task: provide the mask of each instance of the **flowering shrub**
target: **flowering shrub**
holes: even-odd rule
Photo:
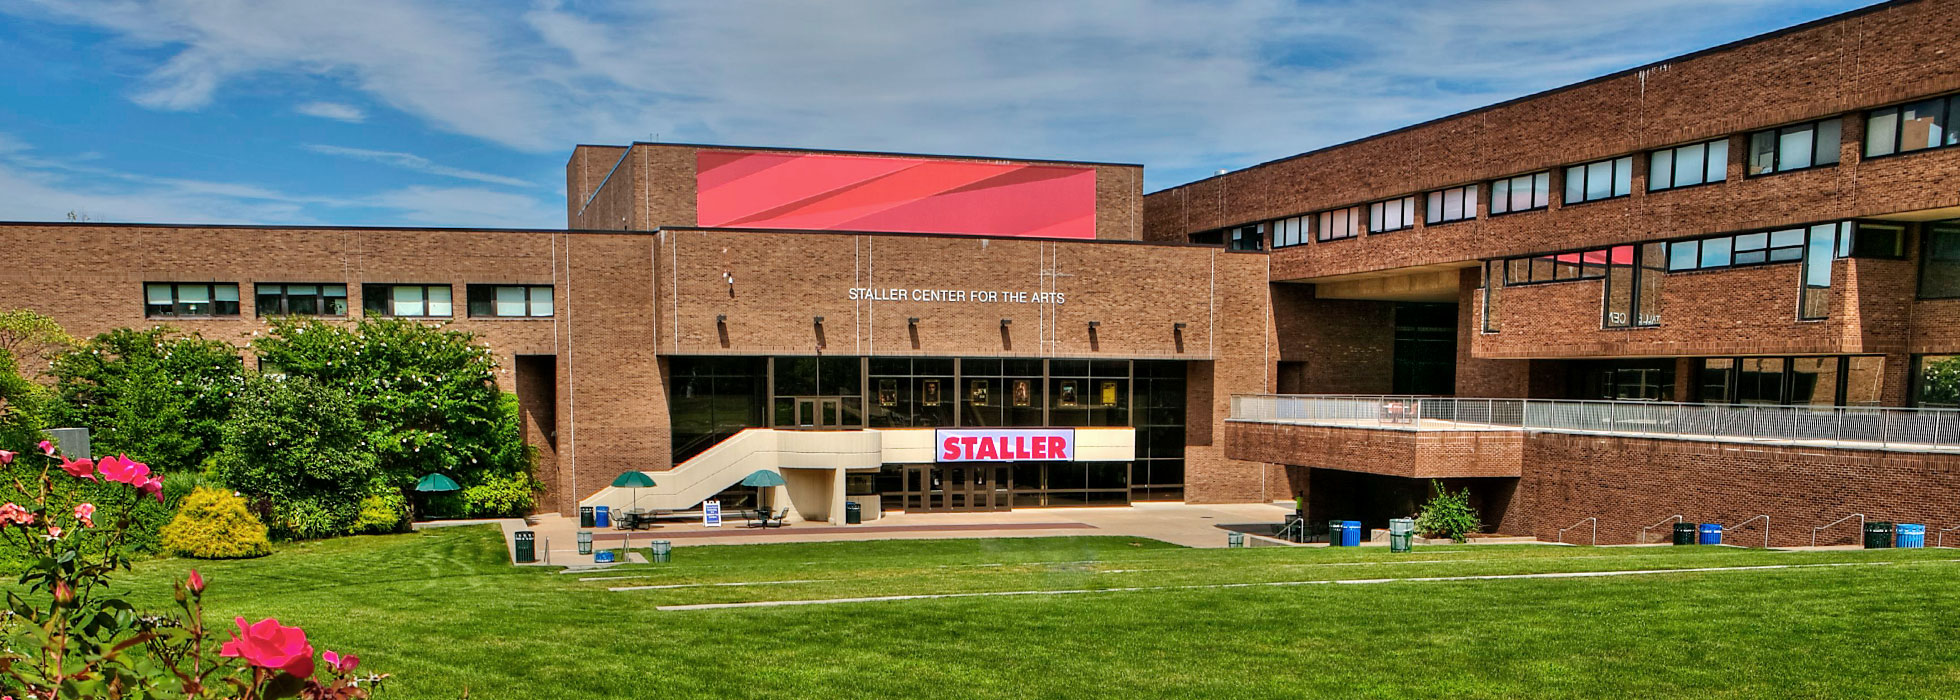
[[[205,487],[201,487],[182,499],[179,511],[169,524],[162,528],[160,538],[163,548],[174,555],[204,559],[224,559],[260,557],[271,553],[266,527],[250,512],[244,499],[228,491]]]
[[[204,579],[196,572],[173,586],[178,610],[158,615],[139,614],[129,603],[108,590],[112,574],[131,565],[123,553],[134,510],[143,499],[162,499],[162,481],[145,465],[120,455],[99,461],[67,459],[45,440],[38,446],[43,465],[32,487],[15,477],[11,486],[16,498],[0,505],[0,539],[29,553],[30,565],[19,581],[27,591],[9,590],[6,595],[6,650],[0,653],[0,690],[8,698],[178,698],[258,700],[299,697],[309,700],[350,700],[368,697],[385,675],[355,676],[357,658],[329,651],[322,655],[327,668],[323,678],[315,678],[314,648],[303,631],[269,618],[249,625],[242,616],[232,637],[219,643],[203,620]],[[123,485],[103,492],[106,498],[65,507],[50,504],[59,478]],[[10,465],[22,455],[0,450],[0,464]]]

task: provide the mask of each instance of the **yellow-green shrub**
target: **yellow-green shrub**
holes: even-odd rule
[[[184,498],[175,517],[161,530],[161,542],[165,550],[180,556],[208,559],[250,558],[270,554],[266,526],[250,512],[244,499],[228,491],[201,486]]]

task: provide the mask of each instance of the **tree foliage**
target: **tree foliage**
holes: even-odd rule
[[[214,463],[216,476],[228,486],[264,499],[269,507],[272,529],[283,536],[309,538],[351,534],[355,529],[361,500],[367,496],[379,474],[376,457],[368,447],[356,403],[348,395],[303,376],[259,376],[247,382],[224,429],[222,449]]]
[[[1928,358],[1921,369],[1921,392],[1920,401],[1922,405],[1935,406],[1960,406],[1960,355],[1936,359]]]
[[[25,309],[0,311],[0,352],[5,352],[14,358],[23,374],[31,378],[43,374],[55,358],[70,350],[81,342],[68,334],[53,318]]]
[[[168,473],[197,469],[206,455],[217,452],[222,428],[243,381],[243,363],[238,349],[228,343],[185,334],[160,326],[146,330],[120,329],[101,334],[55,359],[51,368],[58,397],[48,414],[53,427],[89,427],[92,451],[98,454],[125,453],[138,457]]]
[[[1458,543],[1466,541],[1468,534],[1481,531],[1482,525],[1479,515],[1470,502],[1470,492],[1468,488],[1452,493],[1439,481],[1432,480],[1432,488],[1435,493],[1427,503],[1422,506],[1414,524],[1417,531],[1428,537],[1446,536]]]

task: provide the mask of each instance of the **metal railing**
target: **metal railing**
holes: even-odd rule
[[[1812,446],[1921,451],[1960,450],[1960,409],[1700,404],[1629,401],[1581,401],[1525,399],[1480,399],[1397,396],[1237,395],[1231,398],[1231,421],[1417,431],[1469,431],[1524,430],[1586,434],[1603,434]]]
[[[1665,524],[1674,523],[1679,523],[1684,521],[1684,516],[1677,514],[1664,519],[1658,523],[1641,528],[1640,535],[1637,543],[1641,544],[1645,544],[1647,539],[1647,533],[1651,530]]]
[[[1866,520],[1866,516],[1861,513],[1854,513],[1821,526],[1813,528],[1811,534],[1811,546],[1815,547],[1818,533],[1821,531],[1855,518],[1859,521],[1860,525],[1859,532],[1861,538]]]
[[[1560,529],[1557,534],[1557,541],[1563,544],[1563,534],[1567,531],[1574,529],[1590,521],[1592,525],[1591,536],[1591,546],[1597,546],[1598,517],[1588,517],[1568,527]]]
[[[1723,527],[1722,531],[1725,537],[1730,532],[1740,529],[1748,524],[1757,520],[1761,520],[1764,522],[1763,529],[1764,542],[1763,546],[1765,549],[1769,548],[1770,536],[1770,516],[1766,514],[1751,518],[1731,527]]]

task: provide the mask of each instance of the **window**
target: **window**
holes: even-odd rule
[[[1228,250],[1243,251],[1254,251],[1263,250],[1264,224],[1256,224],[1232,228],[1227,246]]]
[[[1649,191],[1659,191],[1724,181],[1726,177],[1728,154],[1728,139],[1720,139],[1654,151],[1649,154],[1649,168],[1647,180]]]
[[[1736,403],[1768,405],[1855,406],[1876,406],[1882,384],[1883,356],[1800,356],[1796,357],[1722,358],[1702,358],[1697,360],[1697,401],[1712,404]]]
[[[1606,267],[1609,256],[1609,249],[1598,249],[1580,252],[1556,253],[1507,259],[1505,287],[1550,282],[1600,278],[1606,276]]]
[[[1649,327],[1660,325],[1659,302],[1660,284],[1665,268],[1664,242],[1616,246],[1605,251],[1608,267],[1603,291],[1604,307],[1602,326],[1608,328]]]
[[[1922,407],[1960,408],[1960,355],[1920,355],[1913,358],[1914,367],[1912,372],[1914,405]]]
[[[474,284],[467,287],[468,314],[472,317],[550,317],[553,312],[553,288],[548,285],[486,285]]]
[[[255,283],[256,313],[260,317],[291,315],[344,316],[348,313],[347,286],[343,284],[275,284]]]
[[[1370,204],[1369,229],[1370,234],[1402,230],[1413,227],[1415,222],[1414,209],[1415,199],[1413,195]]]
[[[1838,257],[1893,259],[1903,259],[1905,255],[1906,226],[1900,223],[1886,222],[1860,221],[1847,224],[1842,235],[1849,238],[1839,246]]]
[[[236,316],[240,314],[238,285],[234,283],[145,283],[145,315],[151,317],[189,317]]]
[[[1818,224],[1810,227],[1810,237],[1801,254],[1803,265],[1798,314],[1799,319],[1812,320],[1826,318],[1828,314],[1828,306],[1834,250],[1840,226],[1836,224]]]
[[[407,317],[449,317],[453,315],[452,290],[449,285],[402,285],[368,284],[363,286],[363,312],[369,315]]]
[[[1867,114],[1864,154],[1868,158],[1955,145],[1960,143],[1960,135],[1953,130],[1954,110],[1960,109],[1960,100],[1953,95],[1872,111]]]
[[[1361,219],[1361,208],[1357,206],[1333,210],[1319,213],[1316,234],[1316,241],[1327,241],[1351,238],[1358,236]]]
[[[1806,246],[1807,227],[1791,228],[1711,237],[1695,240],[1675,241],[1668,244],[1667,269],[1673,272],[1757,265],[1799,261],[1803,259]],[[1828,237],[1837,235],[1839,223],[1827,223],[1813,227]]]
[[[1836,164],[1839,160],[1841,119],[1834,118],[1751,133],[1747,174],[1754,176]]]
[[[1475,219],[1477,215],[1478,184],[1471,184],[1458,187],[1429,192],[1425,209],[1425,221],[1429,224],[1434,224]]]
[[[1922,241],[1922,261],[1918,294],[1919,298],[1928,299],[1960,298],[1960,222],[1948,221],[1925,225]]]
[[[1567,205],[1627,196],[1631,190],[1632,156],[1567,167],[1564,172],[1564,192],[1563,203]]]
[[[1548,206],[1550,171],[1497,180],[1492,183],[1490,197],[1490,211],[1492,215],[1542,209]]]
[[[1304,215],[1277,220],[1273,224],[1273,245],[1275,249],[1308,243],[1309,217]]]
[[[1485,263],[1482,276],[1483,286],[1482,331],[1486,333],[1496,333],[1501,331],[1501,324],[1497,316],[1500,292],[1503,285],[1504,261],[1492,260]]]

